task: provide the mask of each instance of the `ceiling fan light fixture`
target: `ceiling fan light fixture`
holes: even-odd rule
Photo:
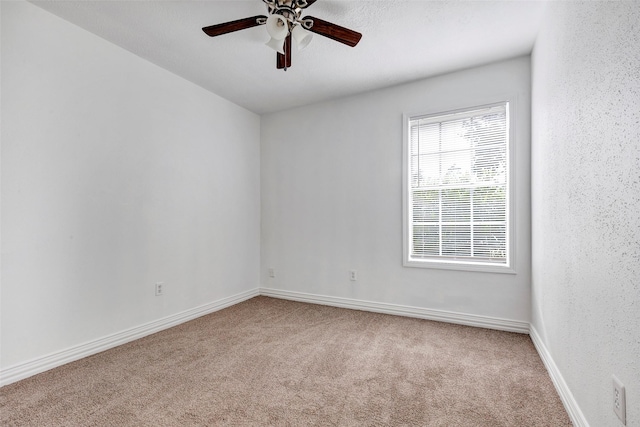
[[[296,43],[298,50],[302,50],[307,47],[313,38],[313,34],[302,27],[302,25],[296,25],[291,32],[291,34]]]
[[[266,4],[268,16],[260,15],[213,25],[201,28],[207,36],[213,37],[265,24],[270,40],[265,44],[278,53],[276,60],[276,68],[287,70],[291,65],[292,44],[295,39],[298,50],[304,50],[313,38],[312,32],[352,47],[356,46],[362,37],[360,33],[324,20],[310,16],[301,16],[306,9],[318,0],[260,0]]]
[[[267,18],[266,23],[266,27],[268,32],[272,39],[279,40],[284,40],[287,36],[289,32],[288,22],[282,15],[276,14],[272,14]]]

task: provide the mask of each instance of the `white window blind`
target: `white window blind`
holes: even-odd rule
[[[408,205],[406,211],[408,215],[408,247],[409,261],[443,262],[500,265],[509,266],[509,159],[508,102],[440,115],[411,117],[408,120],[408,177]]]

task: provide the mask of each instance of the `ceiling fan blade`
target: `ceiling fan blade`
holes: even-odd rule
[[[253,27],[266,23],[267,16],[259,15],[253,17],[241,19],[202,28],[202,29],[208,36],[212,37],[228,33]]]
[[[318,0],[296,0],[296,4],[299,8],[304,9],[310,6]]]
[[[304,27],[310,31],[332,39],[352,47],[356,46],[362,37],[362,34],[357,32],[317,18],[309,16],[306,16],[305,20],[311,20],[313,23],[310,28]]]
[[[286,69],[291,67],[292,61],[291,57],[292,47],[291,35],[288,35],[285,40],[284,47],[285,54],[283,55],[277,52],[277,69]]]

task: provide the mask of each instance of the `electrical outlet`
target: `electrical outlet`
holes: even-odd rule
[[[164,291],[164,283],[162,282],[157,282],[155,285],[155,295],[158,296],[162,296]]]
[[[273,268],[269,268],[268,270],[268,274],[270,278],[275,278],[275,269]]]
[[[349,276],[351,281],[357,281],[357,271],[355,270],[350,270],[349,272]]]
[[[613,408],[615,413],[621,421],[623,425],[626,425],[626,409],[625,388],[621,381],[614,375],[612,376],[613,382]]]

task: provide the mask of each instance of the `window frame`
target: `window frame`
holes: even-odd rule
[[[515,208],[516,168],[516,96],[506,96],[487,102],[467,103],[463,106],[445,109],[433,109],[416,113],[404,113],[402,119],[403,132],[402,139],[402,155],[403,159],[402,172],[402,199],[403,245],[403,266],[420,268],[516,274],[516,221],[517,213]],[[506,237],[507,245],[507,264],[497,264],[460,260],[434,259],[417,259],[411,258],[410,250],[411,238],[410,205],[411,178],[410,151],[410,120],[421,118],[459,114],[467,111],[505,104],[507,108],[508,125],[507,160],[507,202],[505,207],[507,212]]]

